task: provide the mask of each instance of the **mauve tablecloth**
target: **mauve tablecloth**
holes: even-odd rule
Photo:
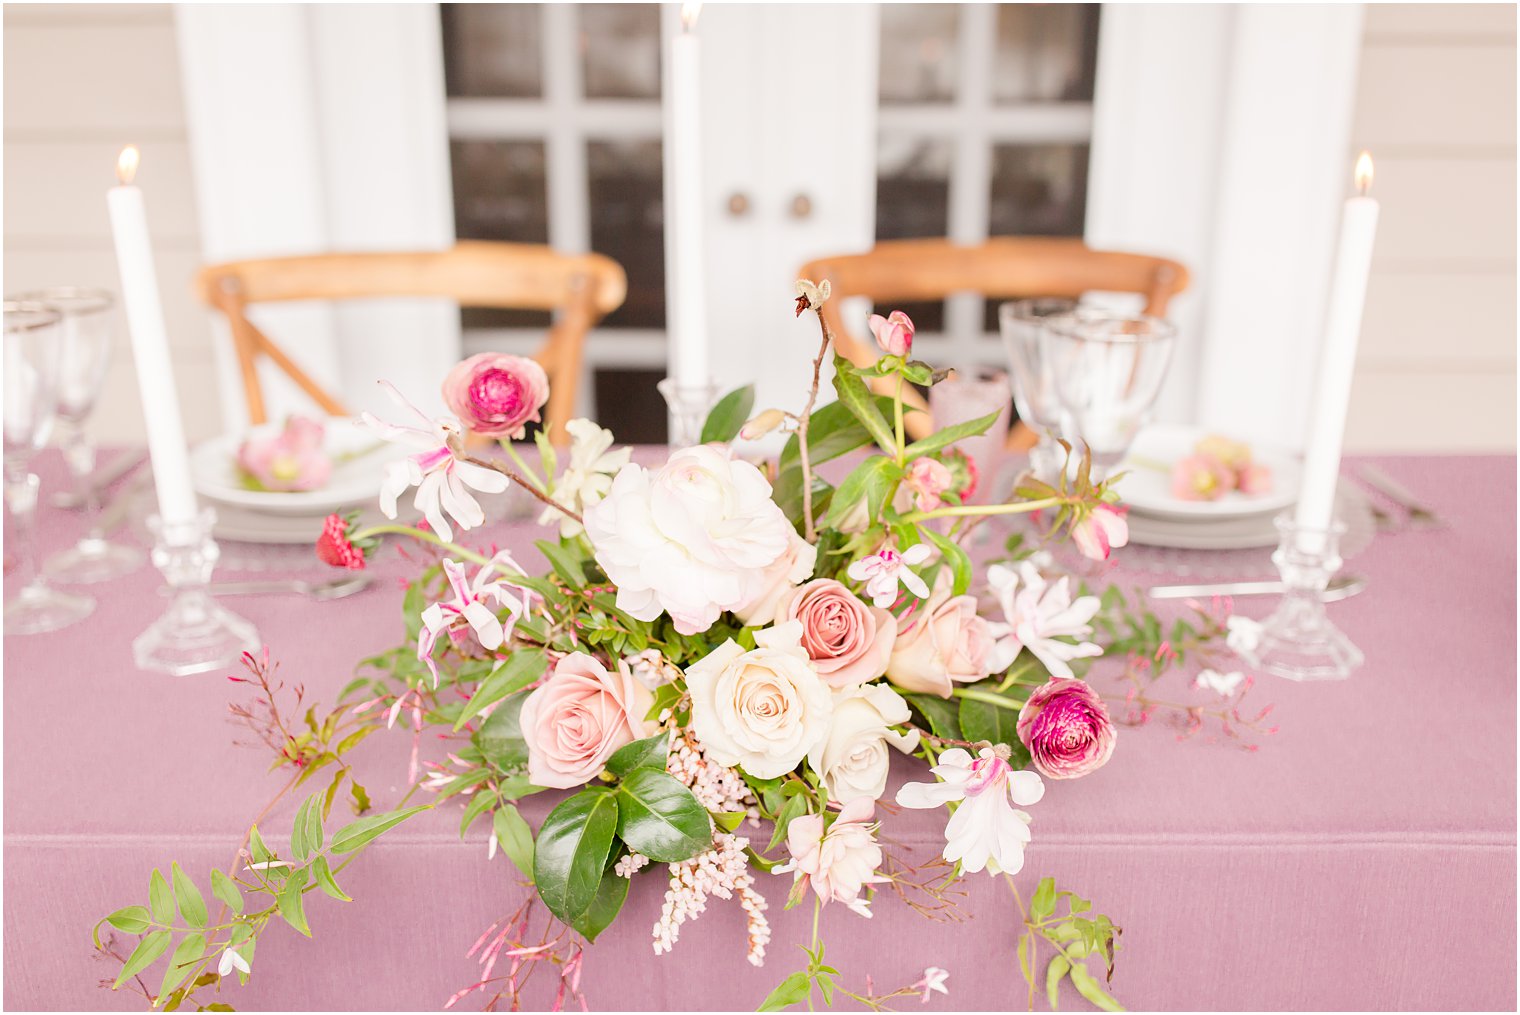
[[[1115,762],[1089,778],[1054,786],[1036,808],[1023,885],[1047,874],[1087,896],[1125,928],[1114,993],[1135,1009],[1512,1009],[1516,1006],[1515,841],[1516,810],[1515,458],[1381,458],[1379,463],[1438,507],[1449,528],[1382,535],[1354,564],[1371,582],[1367,592],[1330,609],[1366,653],[1367,665],[1348,682],[1302,685],[1264,678],[1252,698],[1276,703],[1281,731],[1255,753],[1175,739],[1159,727],[1122,732]],[[178,679],[135,671],[128,644],[163,608],[154,571],[93,590],[102,602],[89,621],[59,634],[5,639],[4,1002],[8,1008],[134,1008],[141,1000],[96,986],[112,969],[92,957],[88,929],[101,914],[145,898],[148,871],[176,859],[200,880],[227,859],[248,821],[279,784],[263,750],[234,747],[225,708],[244,691],[218,674]],[[433,1009],[477,976],[465,952],[482,930],[522,898],[505,859],[486,862],[483,825],[461,843],[453,803],[392,833],[344,873],[354,903],[312,900],[313,941],[277,926],[258,949],[252,983],[225,998],[240,1008]],[[783,914],[784,884],[767,884],[774,935],[764,970],[743,962],[743,922],[737,904],[716,902],[664,958],[651,955],[649,929],[660,911],[661,879],[647,875],[636,884],[617,926],[589,951],[583,987],[598,1008],[750,1009],[801,959],[793,944],[806,940],[807,906]],[[1022,1008],[1025,994],[1014,957],[1013,904],[1002,882],[975,876],[963,924],[930,924],[885,896],[869,922],[832,907],[823,918],[829,957],[853,987],[907,983],[931,963],[948,969],[950,993],[928,1007],[967,1009]],[[257,623],[287,677],[329,703],[362,657],[398,640],[400,590],[389,580],[354,598],[324,605],[293,597],[240,598],[236,609]],[[389,806],[403,788],[409,737],[399,733],[371,737],[358,761],[379,807]],[[941,845],[941,814],[906,811],[889,822],[890,835],[929,858]],[[44,550],[58,550],[78,533],[77,517],[47,510],[41,523]],[[272,838],[289,830],[294,800],[265,820]],[[497,529],[485,537],[526,546],[527,530]],[[544,793],[525,807],[535,824],[558,795]],[[381,573],[405,574],[389,550]],[[1247,599],[1241,609],[1259,615],[1271,603]]]

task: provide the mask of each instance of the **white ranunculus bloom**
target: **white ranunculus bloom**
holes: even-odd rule
[[[753,464],[732,458],[727,448],[700,446],[676,451],[665,465],[652,472],[632,463],[621,468],[605,497],[584,512],[585,527],[597,560],[618,589],[616,605],[638,619],[650,621],[667,611],[682,634],[695,634],[707,630],[724,611],[741,609],[765,592],[769,566],[789,550],[796,533],[771,496],[771,485]]]
[[[1044,785],[1039,775],[1030,771],[1014,772],[1008,762],[998,757],[991,748],[983,749],[975,760],[965,749],[953,748],[942,753],[932,772],[943,781],[936,783],[909,783],[900,788],[895,798],[900,806],[915,809],[931,809],[956,801],[961,801],[946,825],[944,859],[960,863],[963,871],[1017,874],[1022,867],[1024,846],[1031,840],[1028,813],[1015,807],[1035,804],[1043,797]]]
[[[692,700],[692,728],[708,757],[725,766],[739,767],[756,778],[775,778],[791,770],[828,735],[834,703],[828,686],[817,673],[801,643],[801,624],[795,621],[756,632],[756,648],[747,652],[731,639],[686,669],[687,686]]]
[[[614,438],[612,432],[583,417],[567,421],[565,428],[571,437],[570,460],[562,474],[553,482],[552,497],[556,502],[578,513],[601,501],[610,489],[614,476],[629,460],[631,449],[626,447],[610,451]],[[562,538],[572,538],[582,532],[582,526],[572,518],[551,507],[545,507],[538,520],[545,525],[558,522]]]
[[[827,738],[815,746],[808,756],[808,764],[823,780],[832,801],[849,801],[861,797],[878,800],[885,790],[890,762],[887,744],[905,753],[916,748],[919,738],[917,730],[906,732],[895,728],[911,719],[907,702],[892,688],[882,684],[870,684],[835,693],[833,715]]]

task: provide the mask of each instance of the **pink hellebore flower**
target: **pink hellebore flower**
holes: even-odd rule
[[[1102,561],[1108,559],[1113,549],[1125,546],[1128,540],[1128,529],[1126,520],[1127,508],[1104,503],[1092,508],[1089,514],[1072,527],[1072,537],[1080,552],[1090,559]]]
[[[928,457],[920,457],[913,462],[905,481],[907,488],[914,493],[916,507],[921,511],[930,511],[942,505],[942,495],[954,485],[954,477],[950,469],[940,462]]]
[[[1258,496],[1271,492],[1273,485],[1273,473],[1269,466],[1258,463],[1251,463],[1239,470],[1236,475],[1236,485],[1241,493],[1250,496]]]
[[[540,411],[549,396],[549,383],[543,367],[536,361],[509,354],[489,352],[472,356],[456,364],[446,377],[443,386],[443,395],[447,405],[471,431],[484,436],[520,439],[525,435],[526,423],[541,421]]]
[[[928,586],[909,566],[920,564],[928,558],[931,550],[927,544],[920,543],[900,553],[891,547],[885,547],[873,555],[850,564],[847,574],[852,580],[865,583],[865,592],[875,606],[882,609],[890,608],[897,599],[899,582],[918,598],[927,598],[930,593]]]
[[[484,522],[484,512],[469,490],[498,494],[506,489],[510,481],[502,474],[456,459],[447,444],[451,437],[462,436],[463,430],[458,421],[448,418],[430,419],[405,399],[392,384],[382,381],[382,385],[393,400],[416,416],[422,426],[400,426],[384,422],[366,411],[362,416],[363,423],[388,440],[420,448],[418,452],[388,466],[380,493],[380,506],[387,518],[396,519],[398,497],[410,486],[418,487],[413,505],[425,515],[430,527],[445,541],[452,541],[453,531],[447,520],[450,516],[465,530]]]
[[[463,565],[446,558],[442,564],[453,598],[429,606],[421,612],[422,629],[418,633],[418,658],[428,666],[435,688],[438,684],[438,672],[432,656],[437,637],[445,633],[456,642],[471,632],[480,645],[487,650],[497,650],[509,639],[517,621],[527,610],[532,593],[493,576],[499,573],[500,565],[508,565],[521,572],[510,556],[504,550],[479,569],[472,584],[466,582]],[[504,609],[509,613],[504,624],[496,614]]]
[[[1217,500],[1236,486],[1236,474],[1219,459],[1210,454],[1196,454],[1177,461],[1172,470],[1172,495],[1181,501],[1208,501]]]
[[[914,326],[910,318],[903,311],[894,311],[886,318],[873,313],[868,319],[868,326],[881,349],[888,354],[906,358],[911,352],[915,331]]]
[[[250,438],[243,443],[237,452],[237,462],[241,469],[265,490],[279,492],[307,491],[319,488],[327,482],[331,473],[332,463],[324,448],[325,428],[320,422],[294,414],[288,418],[282,430],[274,436]]]
[[[792,860],[773,869],[774,873],[794,873],[794,891],[800,892],[810,886],[823,903],[838,901],[857,914],[870,918],[869,900],[860,895],[865,886],[891,881],[875,872],[883,862],[882,850],[875,840],[874,801],[868,797],[857,797],[845,804],[833,824],[825,834],[823,815],[811,814],[796,818],[788,825],[787,844]]]
[[[1024,845],[1030,841],[1030,816],[1013,805],[1028,806],[1041,800],[1045,787],[1038,773],[1014,770],[990,748],[984,748],[976,759],[960,747],[945,751],[931,771],[943,781],[936,783],[908,783],[900,788],[895,799],[899,805],[913,809],[930,809],[961,800],[946,826],[945,860],[959,862],[964,873],[974,873],[984,870],[1014,874],[1022,869]]]

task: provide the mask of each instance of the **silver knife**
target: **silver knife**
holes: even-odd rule
[[[146,452],[120,454],[90,478],[90,482],[99,495],[103,495],[108,488],[122,477],[140,466],[147,458]],[[86,502],[77,491],[67,490],[55,493],[49,501],[53,506],[68,509],[83,508]]]
[[[1283,593],[1285,586],[1279,581],[1241,582],[1185,585],[1155,586],[1147,590],[1148,597],[1155,599],[1209,598],[1216,596],[1240,596]],[[1334,578],[1329,582],[1322,596],[1323,601],[1330,602],[1352,597],[1365,589],[1367,582],[1365,578],[1354,575],[1342,575]]]
[[[1425,526],[1435,526],[1441,524],[1435,512],[1422,504],[1410,490],[1376,466],[1364,463],[1358,470],[1358,474],[1363,481],[1385,495],[1405,509],[1411,524]]]

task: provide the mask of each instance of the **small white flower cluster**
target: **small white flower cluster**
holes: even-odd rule
[[[746,914],[748,934],[747,960],[753,965],[761,967],[771,931],[765,914],[767,902],[754,888],[754,878],[749,868],[745,852],[749,840],[719,831],[714,838],[714,848],[683,862],[669,864],[670,882],[663,904],[661,917],[653,929],[653,948],[657,955],[670,951],[678,938],[680,926],[689,919],[694,919],[705,911],[707,898],[712,895],[726,900],[737,895]]]
[[[679,736],[673,743],[667,757],[667,772],[690,789],[699,802],[709,811],[719,813],[746,812],[753,820],[758,817],[757,802],[738,770],[720,764],[708,757],[689,730],[681,730]]]
[[[629,880],[637,872],[650,863],[649,858],[636,852],[631,852],[618,860],[614,866],[614,873],[618,876]]]

